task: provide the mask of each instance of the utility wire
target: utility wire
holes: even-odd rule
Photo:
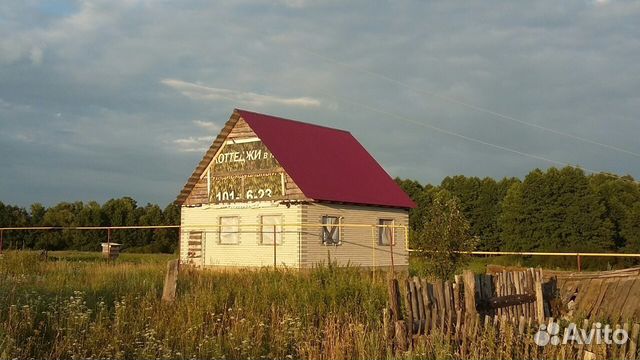
[[[398,119],[405,122],[420,126],[425,127],[438,132],[497,149],[513,153],[522,156],[558,165],[566,166],[582,170],[592,174],[599,174],[631,182],[636,184],[640,184],[638,181],[629,179],[625,177],[610,173],[591,169],[575,165],[562,161],[552,159],[518,150],[464,135],[459,133],[432,125],[404,116],[383,110],[361,102],[343,97],[339,97],[326,93],[322,93],[323,95],[331,98],[339,102],[347,103],[361,107],[370,111]]]
[[[432,125],[407,117],[383,110],[374,107],[367,104],[343,97],[337,97],[329,94],[323,93],[324,95],[332,98],[337,101],[348,103],[367,109],[367,110],[395,118],[412,124],[428,128],[435,131],[487,146],[506,151],[530,158],[547,162],[557,165],[568,166],[581,169],[591,173],[601,173],[598,171],[581,167],[565,162],[556,160],[533,154],[521,151],[468,136]]]
[[[442,95],[434,92],[416,88],[396,79],[367,69],[342,62],[322,54],[310,50],[303,47],[297,48],[311,55],[322,59],[328,62],[353,70],[390,82],[419,94],[432,97],[465,107],[477,111],[492,115],[499,118],[542,130],[573,139],[613,150],[640,158],[640,153],[635,152],[612,145],[568,133],[544,126],[529,122],[507,115],[448,96]]]
[[[334,64],[363,73],[391,82],[415,92],[425,95],[434,97],[472,109],[494,115],[503,119],[509,120],[572,138],[626,153],[632,155],[640,157],[640,154],[620,148],[562,132],[549,128],[543,126],[530,123],[481,107],[453,98],[441,95],[436,93],[414,88],[403,82],[385,75],[374,72],[367,69],[354,66],[315,52],[303,47],[295,47],[297,49],[317,57]],[[416,125],[425,127],[435,131],[476,143],[530,158],[543,161],[557,165],[568,166],[574,168],[583,170],[593,174],[601,174],[615,178],[630,181],[636,184],[640,184],[640,182],[634,180],[630,180],[625,177],[606,172],[598,171],[578,166],[565,162],[556,160],[525,152],[464,135],[407,117],[379,109],[369,105],[350,99],[344,98],[339,98],[334,95],[322,92],[326,96],[334,99],[339,102],[350,103],[368,110],[374,112],[386,115]],[[251,31],[247,28],[243,28],[258,37],[263,37],[264,34]]]

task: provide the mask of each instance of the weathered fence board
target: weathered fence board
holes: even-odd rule
[[[473,341],[486,332],[491,331],[498,336],[516,337],[519,344],[523,345],[526,358],[564,358],[581,359],[592,356],[604,359],[637,359],[640,324],[627,322],[640,314],[640,277],[633,277],[634,272],[620,272],[608,277],[580,278],[568,278],[544,277],[541,269],[526,269],[518,271],[506,271],[477,275],[467,271],[453,281],[430,281],[416,277],[405,279],[402,292],[396,279],[389,282],[390,308],[384,317],[395,321],[389,334],[398,338],[393,342],[397,350],[412,348],[414,337],[439,332],[445,341],[456,344],[460,355],[473,353]],[[574,318],[585,318],[580,328],[588,333],[592,329],[597,329],[595,320],[609,319],[615,329],[628,330],[629,342],[623,345],[609,344],[581,344],[577,343],[561,344],[549,349],[540,347],[533,342],[533,332],[538,329],[538,324],[552,325],[555,318],[565,317],[568,303],[572,305]],[[400,309],[405,309],[404,315]]]

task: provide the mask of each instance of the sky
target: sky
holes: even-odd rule
[[[212,141],[236,107],[351,131],[391,175],[437,184],[446,176],[523,177],[533,169],[572,164],[589,170],[640,176],[640,2],[604,1],[466,2],[460,1],[323,1],[289,0],[268,2],[236,1],[50,1],[19,0],[0,2],[0,201],[23,206],[38,202],[49,205],[62,201],[102,201],[129,195],[141,203],[167,204],[173,201]]]

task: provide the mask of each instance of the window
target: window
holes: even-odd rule
[[[282,215],[262,215],[261,218],[261,244],[269,244],[273,245],[275,238],[276,244],[281,244],[282,238]]]
[[[239,244],[239,218],[234,216],[235,217],[220,217],[219,238],[219,244]]]
[[[395,230],[393,226],[394,224],[394,220],[388,219],[380,219],[378,225],[379,225],[378,230],[378,245],[390,245],[393,243],[395,246]]]
[[[335,216],[322,216],[322,238],[323,244],[328,245],[339,245],[341,242],[341,231],[339,226],[340,222],[340,218]]]

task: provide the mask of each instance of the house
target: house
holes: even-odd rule
[[[191,176],[176,200],[181,207],[180,263],[201,266],[244,267],[277,266],[304,268],[329,262],[345,265],[373,267],[404,266],[408,264],[407,240],[408,211],[416,205],[363,147],[349,132],[248,111],[236,109]]]

